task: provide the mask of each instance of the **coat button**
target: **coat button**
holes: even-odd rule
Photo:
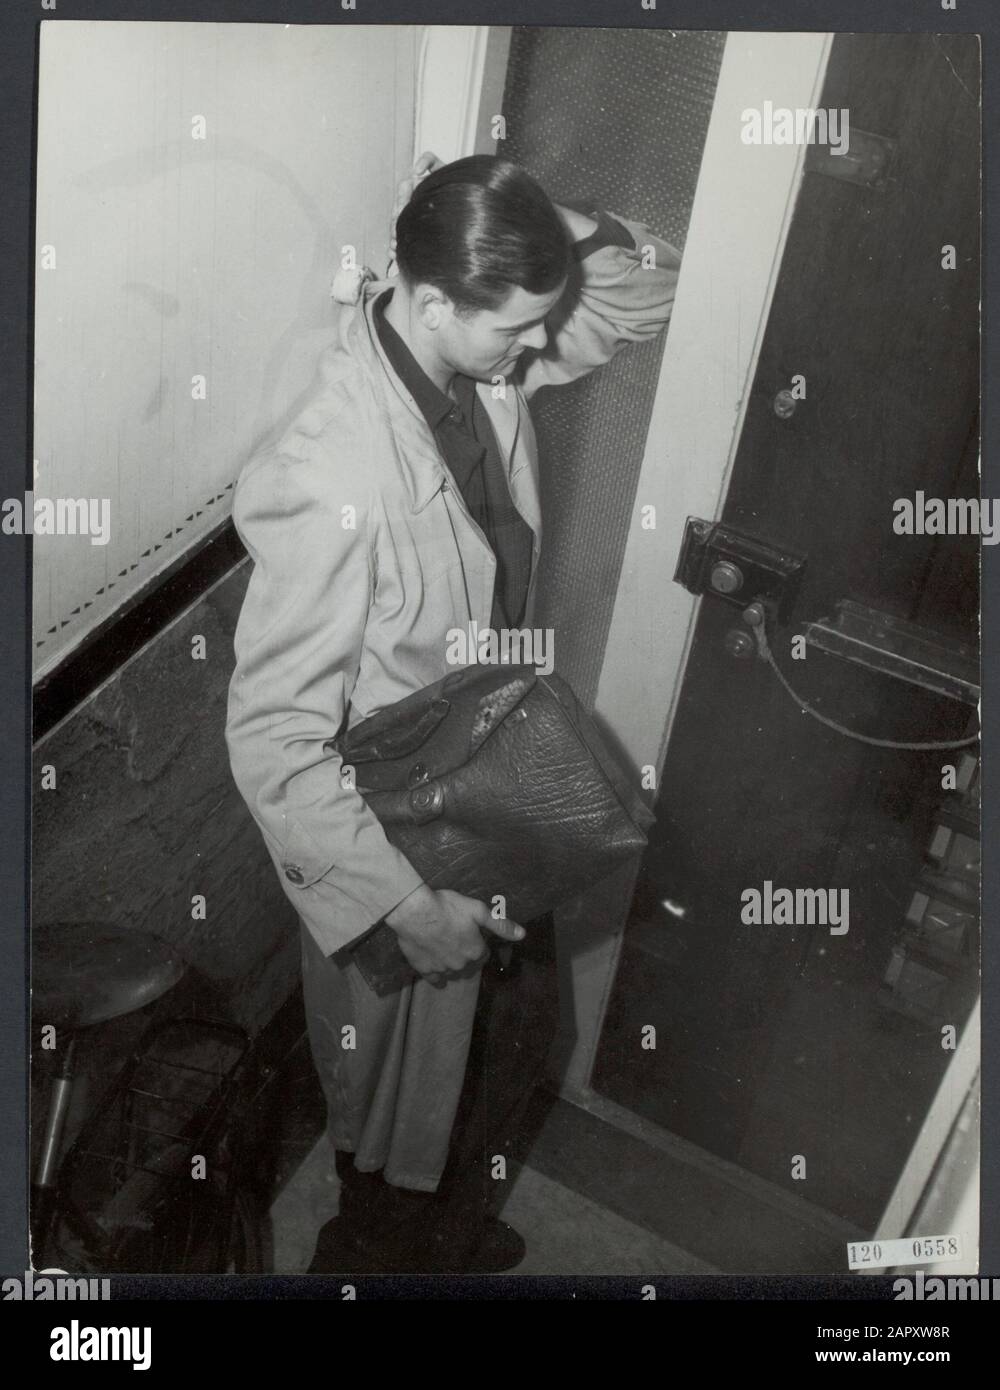
[[[296,865],[285,865],[284,870],[286,878],[294,884],[301,885],[304,881],[304,874],[301,868]]]

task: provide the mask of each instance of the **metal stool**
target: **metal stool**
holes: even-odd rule
[[[51,1094],[42,1148],[32,1187],[34,1244],[42,1253],[48,1241],[55,1211],[62,1139],[72,1094],[77,1046],[80,1034],[95,1026],[142,1009],[167,993],[185,975],[187,967],[160,940],[101,921],[60,921],[34,925],[32,937],[32,1025],[51,1025],[68,1036]]]

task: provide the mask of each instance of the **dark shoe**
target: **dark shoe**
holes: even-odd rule
[[[510,1225],[495,1218],[488,1218],[484,1235],[471,1254],[461,1259],[438,1249],[432,1250],[402,1247],[401,1241],[368,1242],[352,1223],[335,1216],[320,1229],[314,1255],[307,1274],[492,1274],[508,1271],[521,1263],[526,1253],[526,1242]]]
[[[372,1272],[366,1269],[363,1252],[350,1224],[339,1217],[334,1217],[322,1226],[318,1235],[314,1256],[307,1270],[308,1274],[342,1274]]]
[[[508,1224],[491,1216],[487,1221],[483,1238],[461,1272],[473,1274],[491,1274],[509,1271],[519,1265],[526,1255],[526,1243],[519,1233]]]

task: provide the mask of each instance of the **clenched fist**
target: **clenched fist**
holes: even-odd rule
[[[434,890],[422,884],[385,917],[385,922],[396,932],[401,950],[415,970],[435,984],[444,973],[462,971],[472,964],[483,964],[488,957],[482,933],[487,930],[505,941],[520,941],[525,935],[524,928],[511,920],[494,918],[484,903],[450,890]]]

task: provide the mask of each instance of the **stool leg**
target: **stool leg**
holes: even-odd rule
[[[52,1089],[41,1154],[33,1184],[32,1198],[34,1243],[39,1253],[43,1252],[47,1243],[55,1213],[55,1200],[59,1171],[59,1160],[62,1137],[72,1092],[77,1037],[72,1034],[63,1055],[58,1075]]]

